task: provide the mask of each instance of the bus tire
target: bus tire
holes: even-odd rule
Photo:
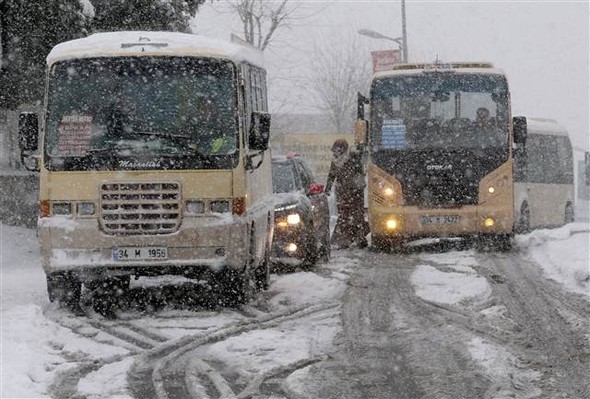
[[[78,278],[74,274],[65,272],[67,273],[53,273],[46,276],[48,296],[51,302],[56,302],[67,307],[72,310],[77,310],[80,305],[81,291],[82,285]]]
[[[92,305],[94,310],[98,313],[106,317],[113,317],[115,307],[119,306],[124,297],[127,295],[130,285],[130,275],[125,276],[113,276],[105,279],[93,281],[87,285],[92,292]]]
[[[215,293],[217,294],[218,304],[225,307],[236,307],[248,303],[252,294],[252,280],[248,271],[241,271],[230,268],[226,268],[215,275],[213,286]]]
[[[257,291],[263,291],[268,289],[270,285],[270,250],[267,245],[263,261],[255,270],[254,273],[255,286]]]
[[[394,237],[378,235],[372,235],[371,240],[371,249],[378,252],[396,252],[400,250],[402,245],[402,237]]]
[[[530,213],[529,208],[527,203],[526,202],[522,204],[517,225],[515,231],[520,234],[524,234],[530,232]]]
[[[564,223],[566,224],[573,223],[575,219],[574,210],[574,209],[571,203],[567,203],[565,209]]]

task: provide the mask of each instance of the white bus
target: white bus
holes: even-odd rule
[[[521,117],[514,117],[514,133],[522,138],[516,148],[514,153],[515,163],[514,168],[515,230],[520,233],[527,232],[535,228],[559,226],[574,221],[574,200],[575,196],[574,185],[573,155],[571,143],[566,129],[555,121],[550,119]]]
[[[40,157],[37,167],[40,171],[40,210],[38,229],[42,260],[50,299],[77,306],[83,288],[108,287],[113,296],[129,287],[130,277],[171,274],[212,281],[224,303],[233,305],[246,301],[253,283],[264,289],[269,283],[268,261],[273,229],[271,158],[268,146],[270,118],[267,110],[266,75],[260,52],[251,48],[189,34],[165,32],[117,32],[98,34],[56,45],[47,57],[47,83],[45,109],[41,124]],[[33,121],[22,124],[22,148],[28,155],[36,150],[37,127]]]

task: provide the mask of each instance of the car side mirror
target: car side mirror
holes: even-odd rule
[[[269,113],[259,112],[252,112],[248,142],[250,150],[261,151],[265,151],[269,148],[270,132],[270,125],[271,117]]]
[[[311,195],[316,195],[321,194],[323,193],[325,188],[324,184],[318,183],[314,183],[310,185],[310,188],[308,194]]]

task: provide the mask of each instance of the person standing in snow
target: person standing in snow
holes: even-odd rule
[[[362,160],[362,152],[357,149],[350,151],[348,143],[343,139],[338,139],[333,143],[332,150],[333,155],[325,189],[326,194],[330,194],[333,185],[335,186],[336,200],[338,212],[338,217],[332,237],[331,244],[339,248],[347,248],[354,243],[362,248],[367,246],[366,236],[368,232],[367,224],[364,217],[364,195],[365,179]]]

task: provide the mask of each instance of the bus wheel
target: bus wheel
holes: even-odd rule
[[[252,292],[252,284],[253,282],[248,271],[241,272],[241,271],[230,268],[226,268],[215,275],[213,285],[214,292],[217,294],[219,305],[227,307],[238,307],[239,305],[246,304],[250,299]]]
[[[520,234],[522,234],[530,232],[530,213],[528,205],[524,203],[521,208],[520,214],[517,226],[516,227],[516,232]]]
[[[574,222],[575,217],[574,216],[574,209],[570,202],[566,205],[565,212],[565,216],[564,220],[565,224],[571,223]]]
[[[255,282],[256,290],[260,291],[267,290],[270,284],[270,250],[267,246],[262,264],[257,267],[254,272],[254,278]]]
[[[76,276],[71,273],[54,273],[46,276],[48,296],[51,302],[57,302],[64,305],[70,309],[75,310],[79,309],[80,305],[79,303],[81,295],[81,283]]]
[[[371,242],[371,249],[375,251],[382,252],[396,252],[400,250],[402,245],[402,237],[393,237],[377,235],[372,235]]]
[[[127,295],[130,285],[130,276],[115,276],[100,280],[94,281],[88,284],[88,288],[92,291],[92,304],[95,311],[106,317],[114,317],[114,312],[115,307],[119,306],[124,297]]]
[[[512,247],[512,234],[483,234],[478,236],[477,243],[478,249],[485,252],[498,251],[502,252],[509,251]]]

